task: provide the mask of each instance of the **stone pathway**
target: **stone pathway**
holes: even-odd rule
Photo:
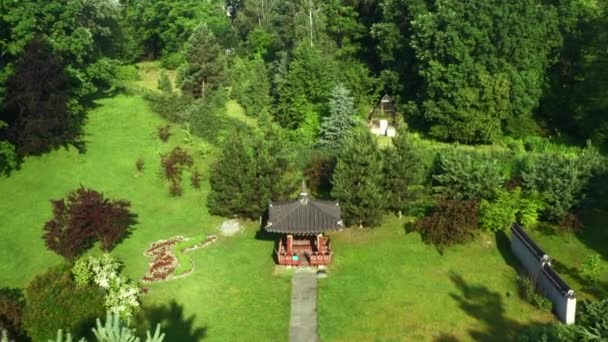
[[[289,338],[290,342],[315,342],[319,341],[318,334],[317,309],[317,279],[315,270],[310,268],[298,268],[295,273],[292,282],[291,309],[290,330],[290,334]]]

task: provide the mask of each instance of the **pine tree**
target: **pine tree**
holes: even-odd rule
[[[376,140],[366,129],[361,128],[353,131],[352,135],[346,140],[342,149],[339,154],[337,163],[332,180],[333,185],[332,196],[339,200],[345,222],[350,225],[354,224],[370,226],[378,225],[381,221],[383,212],[384,198],[382,191],[382,164]]]
[[[226,78],[226,64],[224,54],[214,35],[206,25],[204,24],[197,27],[189,39],[185,51],[186,64],[181,76],[181,87],[184,92],[196,98],[204,98],[208,92],[218,88]]]
[[[264,61],[261,57],[256,55],[253,60],[247,60],[236,57],[232,71],[232,92],[236,99],[244,108],[247,115],[256,117],[270,108],[270,82],[268,76],[268,72]]]
[[[160,75],[157,86],[158,90],[168,94],[172,93],[173,89],[171,81],[168,76],[166,70],[161,70]]]
[[[226,139],[219,158],[211,171],[210,182],[211,190],[208,197],[207,205],[211,213],[228,217],[234,215],[253,218],[258,217],[265,208],[260,206],[259,195],[256,191],[257,186],[256,171],[256,165],[252,140],[243,130],[237,130],[232,135],[230,139]]]
[[[334,87],[329,101],[330,115],[324,118],[321,127],[319,145],[330,150],[339,150],[344,139],[358,123],[356,116],[356,109],[354,103],[354,98],[350,95],[350,91],[345,88],[343,84],[339,84]]]
[[[396,213],[401,217],[402,211],[407,207],[407,202],[413,198],[412,186],[421,183],[423,175],[421,159],[416,152],[411,142],[405,129],[399,129],[398,134],[393,140],[393,147],[383,151],[383,187],[387,197],[386,204],[386,208]]]

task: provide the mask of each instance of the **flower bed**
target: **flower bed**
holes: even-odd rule
[[[182,236],[173,237],[167,240],[161,240],[152,244],[149,249],[144,252],[144,255],[153,258],[149,266],[147,274],[141,280],[148,283],[172,279],[178,276],[184,276],[189,274],[193,271],[194,267],[191,259],[185,255],[186,252],[204,247],[216,241],[217,237],[213,235],[200,239],[187,239]]]

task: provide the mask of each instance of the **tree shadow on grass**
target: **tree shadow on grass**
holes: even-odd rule
[[[140,314],[136,317],[136,324],[141,336],[145,336],[145,331],[148,330],[153,333],[157,324],[161,324],[161,330],[165,335],[165,341],[195,342],[204,339],[207,334],[207,327],[195,327],[195,316],[193,315],[187,318],[184,315],[184,311],[183,307],[173,300],[167,305],[156,306],[148,308],[144,308]]]
[[[450,294],[453,299],[457,302],[463,311],[483,324],[486,328],[482,330],[470,330],[468,331],[473,340],[478,341],[516,340],[518,334],[528,326],[505,317],[505,310],[502,296],[483,285],[469,284],[458,274],[452,272],[449,277],[460,292]]]
[[[496,246],[498,250],[506,264],[512,268],[516,271],[520,271],[520,264],[515,256],[512,252],[511,247],[511,240],[504,231],[498,231],[495,235]]]

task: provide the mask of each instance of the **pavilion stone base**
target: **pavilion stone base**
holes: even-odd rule
[[[305,267],[309,266],[318,267],[324,267],[331,263],[332,256],[331,243],[329,239],[321,234],[314,236],[295,237],[291,234],[279,240],[279,247],[276,251],[276,260],[279,265]]]

